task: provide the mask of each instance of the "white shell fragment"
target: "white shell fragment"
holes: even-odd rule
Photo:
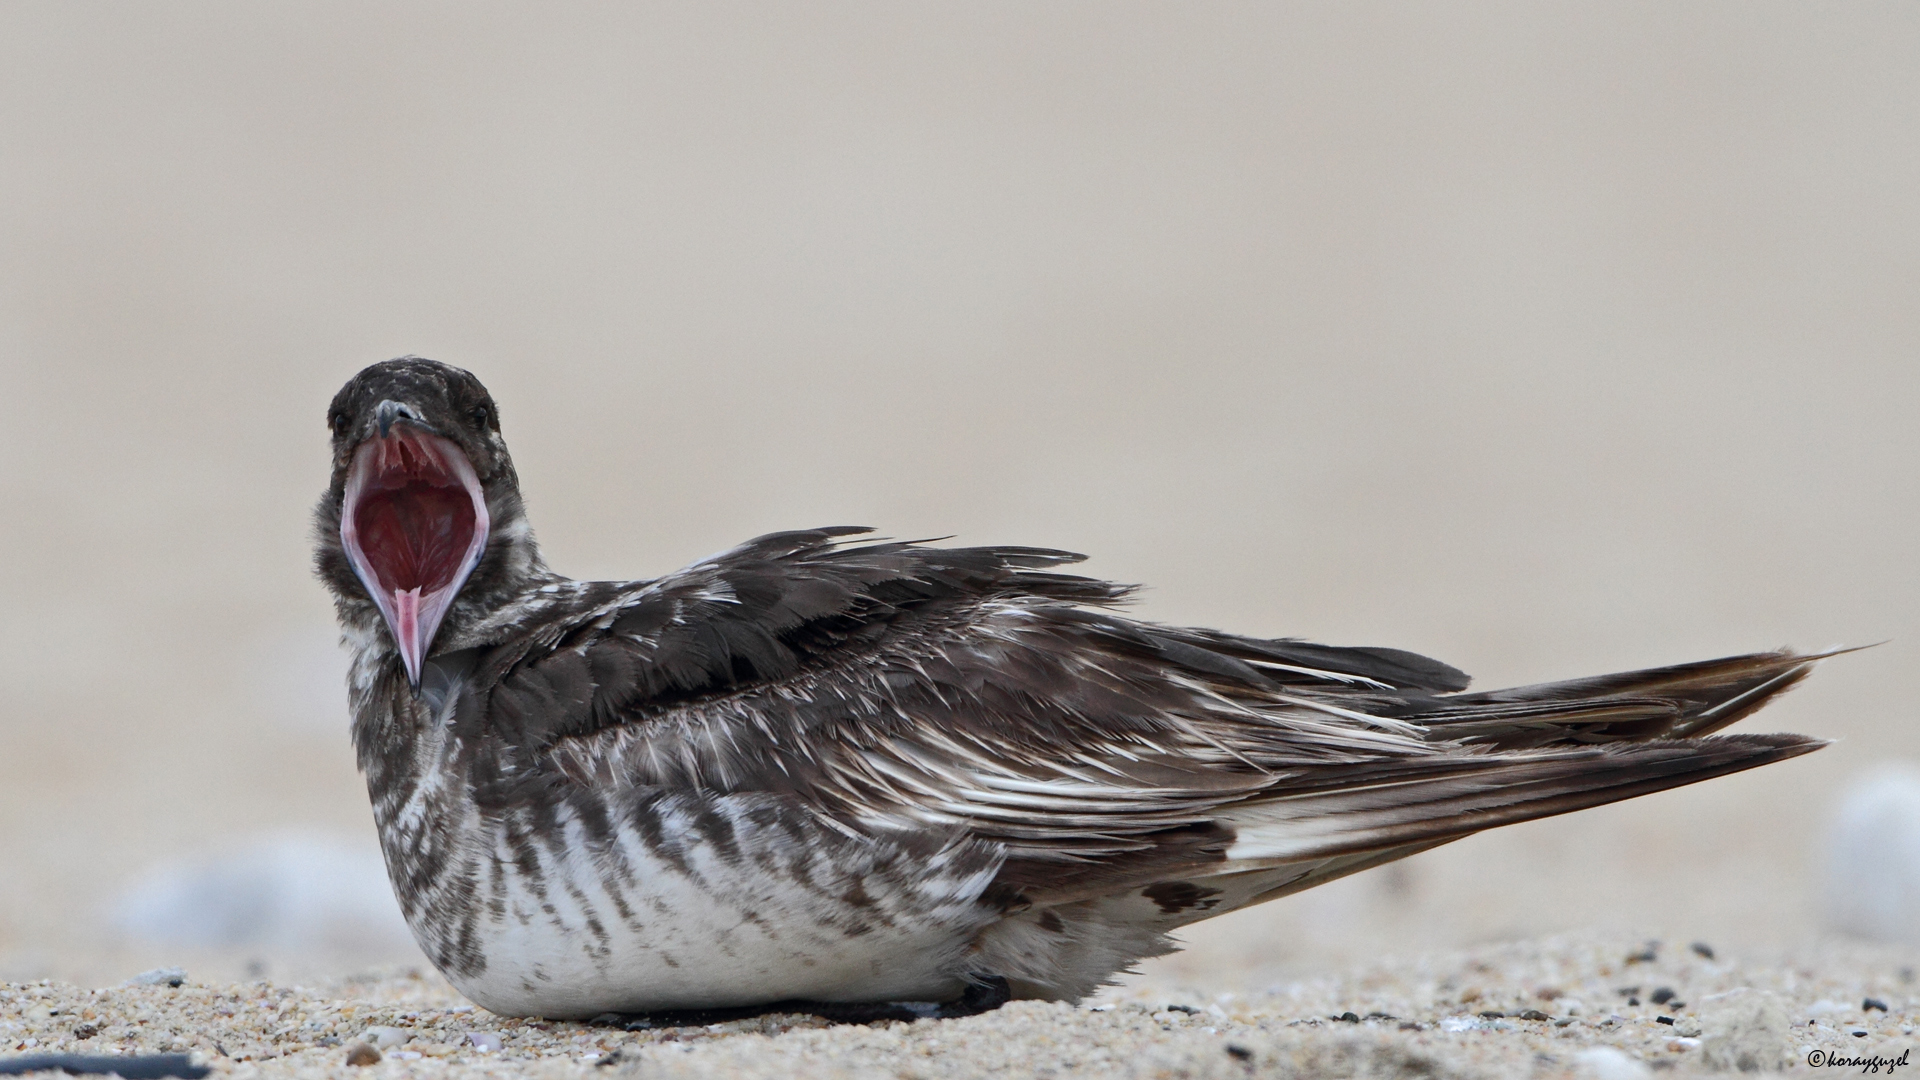
[[[1920,945],[1920,765],[1902,763],[1879,767],[1847,785],[1826,836],[1822,874],[1822,905],[1824,918],[1831,929],[1870,940]]]

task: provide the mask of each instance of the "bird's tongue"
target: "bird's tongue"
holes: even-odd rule
[[[417,686],[424,657],[449,606],[484,550],[489,524],[484,498],[470,464],[455,443],[400,425],[386,437],[370,439],[359,448],[349,474],[341,530],[342,541],[354,569],[385,618],[412,684]]]
[[[391,593],[391,601],[393,609],[392,626],[396,639],[402,643],[403,657],[408,658],[409,671],[418,666],[416,655],[425,648],[420,632],[420,615],[421,589],[416,587],[405,591],[394,589]]]

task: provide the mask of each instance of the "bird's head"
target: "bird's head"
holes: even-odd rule
[[[370,619],[369,602],[387,627],[411,685],[418,686],[424,659],[459,598],[486,597],[539,567],[523,515],[516,478],[491,395],[472,373],[430,360],[408,357],[370,365],[336,394],[327,413],[333,452],[333,479],[317,510],[317,572],[334,592],[344,617]]]

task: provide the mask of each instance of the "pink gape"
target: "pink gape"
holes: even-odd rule
[[[487,542],[491,522],[478,479],[464,452],[450,440],[421,431],[403,420],[387,436],[368,439],[357,451],[347,479],[341,525],[341,541],[355,571],[386,620],[412,685],[418,686],[424,658],[453,599],[478,562]]]

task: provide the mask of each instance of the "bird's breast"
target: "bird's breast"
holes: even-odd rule
[[[944,1000],[961,991],[970,941],[999,914],[979,899],[1004,857],[995,845],[856,839],[826,827],[782,797],[568,784],[534,786],[518,802],[482,806],[471,783],[442,769],[426,769],[379,813],[383,847],[402,909],[421,948],[460,990],[485,1008],[508,1015],[582,1018],[604,1013],[753,1004],[777,1000]]]

